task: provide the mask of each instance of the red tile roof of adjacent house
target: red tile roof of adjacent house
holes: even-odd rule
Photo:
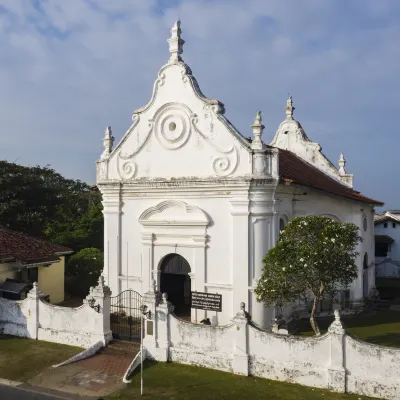
[[[382,206],[384,203],[367,197],[335,180],[307,162],[301,159],[293,153],[287,150],[279,149],[279,174],[282,181],[310,187],[324,191],[333,194],[361,202]]]
[[[24,265],[46,263],[59,261],[59,255],[70,254],[74,251],[69,248],[55,244],[21,233],[10,230],[0,226],[0,263],[11,262],[18,262]]]

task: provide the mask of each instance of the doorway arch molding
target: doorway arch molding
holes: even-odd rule
[[[191,270],[190,275],[192,290],[205,291],[206,257],[207,242],[208,240],[207,229],[211,222],[209,216],[200,207],[177,200],[166,200],[144,210],[139,217],[139,221],[142,227],[141,235],[142,253],[142,259],[143,291],[148,291],[151,278],[155,279],[158,291],[160,287],[160,279],[162,259],[169,254],[174,253],[178,254],[188,261]]]
[[[207,214],[200,208],[194,205],[191,205],[179,200],[168,200],[161,202],[156,205],[145,210],[139,218],[139,222],[144,226],[156,226],[171,225],[180,226],[184,225],[201,226],[207,227],[210,223],[210,220]]]

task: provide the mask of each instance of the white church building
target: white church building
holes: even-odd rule
[[[262,269],[262,258],[276,242],[280,231],[293,216],[320,215],[356,224],[364,240],[358,247],[359,277],[354,281],[348,294],[351,303],[360,302],[374,284],[374,207],[383,204],[353,190],[353,175],[346,174],[344,157],[341,153],[338,169],[324,155],[319,144],[310,140],[299,122],[293,118],[294,108],[292,98],[288,99],[285,107],[286,115],[269,146],[262,141],[263,129],[261,113],[257,113],[252,126],[252,139],[238,132],[225,116],[224,105],[219,101],[205,98],[188,65],[182,60],[183,42],[179,20],[172,28],[169,43],[170,58],[158,73],[150,102],[133,113],[133,122],[120,142],[114,148],[111,128],[107,128],[104,140],[104,150],[97,164],[97,185],[103,196],[105,233],[104,276],[114,295],[129,288],[143,294],[148,291],[154,279],[158,290],[167,293],[178,314],[196,320],[208,317],[219,324],[225,324],[235,315],[241,302],[245,302],[254,321],[262,327],[270,326],[274,311],[255,301],[254,288]],[[190,309],[190,291],[222,294],[222,312],[216,313]]]

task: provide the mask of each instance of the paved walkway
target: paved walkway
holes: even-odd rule
[[[127,342],[120,342],[114,341],[109,346],[90,358],[56,368],[50,368],[30,381],[29,384],[86,396],[95,396],[99,397],[108,395],[123,388],[125,384],[121,381],[126,370],[139,350],[139,345]]]

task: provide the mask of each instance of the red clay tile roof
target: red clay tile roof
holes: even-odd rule
[[[385,203],[369,198],[329,177],[324,173],[305,161],[296,156],[295,154],[287,150],[279,149],[279,174],[282,181],[288,181],[297,184],[312,187],[332,194],[337,195],[365,203],[374,204],[380,206]]]
[[[73,250],[69,248],[51,243],[25,234],[9,230],[0,226],[0,262],[18,262],[25,265],[32,264],[49,262],[53,261],[55,262],[59,261],[58,255],[64,254],[69,254],[73,252]]]

